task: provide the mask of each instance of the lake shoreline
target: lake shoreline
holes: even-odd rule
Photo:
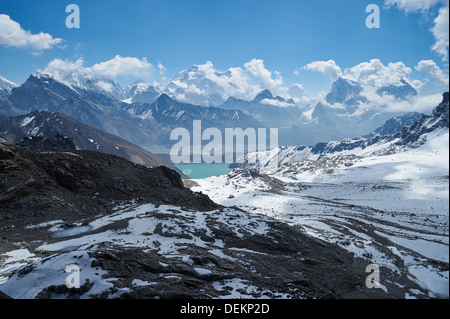
[[[222,175],[226,175],[233,169],[229,167],[229,164],[210,164],[200,163],[198,164],[178,164],[174,166],[181,171],[187,176],[192,179],[202,179],[207,178],[213,176]]]

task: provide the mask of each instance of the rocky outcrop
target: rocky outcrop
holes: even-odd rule
[[[13,144],[18,143],[22,141],[24,147],[37,146],[37,140],[41,140],[40,144],[49,142],[42,138],[52,139],[56,136],[67,136],[72,138],[78,149],[95,151],[118,156],[139,164],[152,167],[157,166],[166,166],[170,168],[175,169],[172,165],[154,154],[115,135],[106,132],[94,127],[78,121],[70,117],[56,112],[40,111],[36,111],[23,116],[7,117],[0,114],[0,137]],[[27,143],[27,138],[31,138],[36,139],[31,143]]]
[[[394,136],[394,138],[400,138],[398,144],[405,145],[409,144],[413,145],[418,143],[420,145],[424,140],[424,136],[428,133],[435,131],[441,128],[449,128],[449,92],[443,93],[443,99],[441,103],[433,110],[432,114],[428,116],[424,116],[412,125],[403,129],[403,130]]]
[[[369,289],[365,286],[367,261],[357,258],[340,247],[307,236],[298,229],[264,216],[231,208],[225,208],[207,212],[184,211],[171,206],[156,208],[150,204],[134,208],[123,209],[112,217],[93,218],[89,224],[93,227],[91,231],[65,238],[44,238],[49,232],[44,225],[34,229],[34,244],[40,246],[31,251],[40,255],[40,259],[17,269],[0,289],[15,298],[91,298],[95,299],[114,298],[158,299],[273,298],[293,299],[378,298],[403,297],[403,291],[395,291],[397,286],[389,284],[390,295],[379,289]],[[69,288],[64,284],[67,274],[63,271],[69,263],[79,265],[82,274],[79,288]],[[394,283],[409,285],[408,279],[400,276],[391,270],[383,267],[383,277]]]
[[[120,202],[131,201],[160,204],[173,204],[199,210],[209,210],[219,207],[206,196],[194,193],[184,187],[180,175],[176,172],[166,167],[149,168],[135,164],[116,156],[90,151],[80,151],[73,148],[73,142],[66,138],[50,140],[32,138],[21,143],[28,148],[12,145],[1,139],[0,144],[0,228],[45,222],[55,218],[73,222],[81,218],[110,212]]]

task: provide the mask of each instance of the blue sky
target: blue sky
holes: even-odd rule
[[[32,34],[47,33],[54,39],[63,39],[47,49],[37,50],[30,45],[21,47],[8,44],[0,37],[0,75],[18,83],[24,82],[30,73],[43,69],[55,58],[72,61],[82,58],[85,67],[113,59],[117,55],[146,60],[154,67],[140,77],[161,82],[162,77],[157,70],[158,62],[165,67],[164,77],[169,78],[192,65],[212,61],[215,69],[224,71],[231,67],[241,67],[253,59],[264,60],[264,66],[275,77],[275,71],[279,72],[285,86],[298,82],[315,94],[329,84],[330,78],[327,73],[304,67],[314,61],[333,61],[342,71],[377,58],[386,67],[389,63],[401,62],[412,70],[411,78],[424,81],[432,72],[418,72],[415,68],[419,62],[432,60],[448,79],[448,56],[431,49],[437,40],[431,31],[442,7],[449,1],[432,0],[418,1],[412,0],[408,3],[430,3],[428,8],[407,7],[404,0],[347,0],[343,1],[329,0],[306,1],[298,0],[112,0],[105,1],[85,0],[62,1],[58,0],[30,1],[20,0],[1,0],[0,12],[19,24],[22,29]],[[81,29],[66,29],[65,20],[67,16],[65,9],[69,3],[78,4],[81,12]],[[365,24],[367,4],[378,4],[381,10],[381,29],[368,29]],[[124,84],[137,78],[135,74],[121,74],[118,79]]]

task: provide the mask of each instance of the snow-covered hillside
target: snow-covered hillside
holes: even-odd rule
[[[418,153],[437,152],[441,155],[436,157],[445,161],[446,151],[448,156],[449,104],[449,93],[444,93],[442,102],[433,111],[431,115],[427,116],[410,115],[401,120],[397,118],[390,119],[378,130],[366,137],[333,141],[326,143],[320,143],[310,147],[301,146],[297,147],[281,147],[264,152],[247,154],[240,161],[239,168],[257,169],[265,173],[274,173],[281,174],[285,172],[289,175],[307,172],[319,171],[324,169],[344,167],[350,167],[363,158],[375,157],[407,153],[412,155],[416,149]],[[393,130],[395,134],[380,135],[380,131]],[[408,126],[410,118],[419,117],[416,121]],[[416,157],[413,161],[421,163],[420,159]],[[395,161],[395,157],[390,158],[387,162]],[[393,128],[391,123],[396,123]],[[380,170],[377,174],[383,174]]]
[[[355,294],[367,298],[387,297],[384,291],[372,291],[356,287],[364,280],[364,266],[339,247],[330,248],[326,243],[321,242],[269,217],[250,213],[234,208],[225,208],[207,212],[183,210],[176,206],[134,205],[130,204],[107,216],[98,216],[87,223],[67,228],[62,220],[27,226],[25,232],[47,236],[46,240],[34,241],[32,245],[20,246],[9,245],[9,250],[0,254],[0,290],[13,298],[27,299],[40,298],[148,298],[152,299],[167,298],[273,298],[324,298],[349,297]],[[69,274],[65,271],[68,265],[76,265],[80,270],[80,288],[70,290],[65,284]],[[389,271],[391,275],[406,284],[408,279],[398,277]],[[334,287],[331,293],[329,285]]]
[[[339,141],[313,147],[281,148],[262,154],[263,166],[245,165],[232,171],[227,175],[212,177],[202,180],[197,180],[193,190],[203,192],[222,205],[234,206],[268,216],[301,228],[309,234],[338,245],[360,257],[366,259],[367,263],[385,267],[412,280],[422,287],[422,291],[396,283],[397,288],[404,289],[404,298],[443,297],[448,299],[449,293],[449,161],[448,92],[431,116],[425,116],[397,134],[366,139]],[[392,282],[381,273],[382,289],[394,293],[386,285]],[[275,161],[279,162],[279,167],[269,167]]]

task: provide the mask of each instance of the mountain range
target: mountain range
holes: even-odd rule
[[[235,167],[242,167],[251,168],[257,166],[248,163],[254,162],[253,157],[258,155],[259,167],[263,170],[268,167],[277,169],[283,171],[297,171],[296,165],[305,161],[316,161],[322,158],[339,158],[349,160],[348,165],[360,156],[376,156],[392,154],[419,147],[428,141],[429,135],[440,130],[449,128],[449,92],[443,93],[443,100],[433,111],[431,115],[427,115],[413,112],[386,121],[383,125],[364,137],[339,140],[316,144],[312,146],[280,147],[279,149],[265,152],[249,154],[243,159],[243,164],[236,164]]]
[[[247,101],[230,97],[221,105],[219,107],[227,109],[238,109],[254,116],[258,120],[270,126],[280,127],[280,123],[284,123],[284,127],[295,123],[295,119],[297,119],[301,116],[301,112],[292,99],[287,101],[283,98],[279,96],[274,97],[269,90],[263,90],[251,101]]]
[[[296,84],[290,87],[285,97],[275,96],[268,90],[263,90],[256,94],[252,100],[248,100],[229,95],[218,83],[218,79],[225,81],[232,76],[231,70],[221,73],[217,73],[212,76],[205,73],[201,66],[194,66],[182,72],[173,79],[162,85],[160,91],[164,92],[174,99],[198,105],[240,110],[253,117],[267,127],[274,127],[279,128],[280,144],[287,145],[310,144],[344,138],[361,136],[370,133],[392,117],[403,115],[405,113],[387,111],[389,105],[373,105],[368,93],[360,83],[341,77],[332,83],[330,90],[322,102],[309,99],[307,103],[301,98],[307,96],[301,85]],[[389,98],[400,101],[408,101],[417,95],[417,91],[404,79],[379,86],[374,93],[382,99],[386,94]],[[216,77],[217,82],[212,79]]]
[[[112,96],[103,93],[96,88],[90,88],[86,85],[79,87],[61,81],[50,75],[35,73],[30,76],[24,84],[11,90],[10,94],[0,100],[0,113],[9,116],[15,116],[37,111],[59,112],[81,122],[94,126],[138,145],[145,146],[156,146],[168,148],[173,144],[170,140],[170,132],[176,127],[192,127],[193,120],[202,120],[204,127],[215,127],[221,129],[227,127],[262,127],[262,125],[252,118],[241,111],[185,104],[175,101],[165,94],[160,95],[157,100],[150,104],[130,103],[123,102]],[[131,93],[139,96],[137,89],[130,88]]]
[[[0,113],[9,116],[23,115],[36,111],[58,112],[122,138],[157,153],[168,153],[174,142],[170,140],[170,132],[176,127],[191,128],[193,120],[202,120],[203,128],[214,127],[223,130],[228,127],[233,128],[279,128],[279,145],[311,145],[316,143],[365,135],[370,133],[392,117],[405,115],[402,113],[393,113],[385,111],[384,107],[372,108],[368,107],[368,100],[361,85],[348,79],[340,78],[333,83],[329,93],[324,100],[312,106],[297,105],[294,99],[275,96],[268,90],[262,90],[250,101],[226,95],[219,85],[203,74],[199,66],[194,66],[159,87],[143,81],[137,81],[123,89],[117,81],[106,78],[96,78],[76,73],[52,75],[37,73],[31,75],[20,87],[3,78],[0,82]],[[407,100],[418,93],[409,83],[403,80],[379,88],[377,92],[380,96],[389,95],[400,100]],[[302,87],[298,85],[288,91],[297,96],[304,94]],[[230,71],[214,75],[218,77],[231,77]],[[198,90],[186,90],[190,86],[194,85]]]
[[[363,87],[358,83],[348,79],[339,78],[332,84],[330,93],[326,95],[325,101],[318,103],[311,111],[311,116],[310,120],[328,134],[328,140],[338,139],[358,136],[367,134],[379,127],[390,118],[405,114],[401,112],[386,112],[387,105],[372,107],[367,107],[370,102],[367,97],[363,94]],[[405,101],[416,95],[417,91],[409,84],[403,79],[400,83],[383,86],[376,91],[379,96],[385,94],[390,95],[398,100]]]

